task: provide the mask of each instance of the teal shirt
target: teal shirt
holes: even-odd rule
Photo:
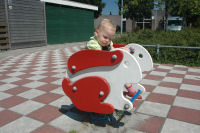
[[[91,37],[90,38],[90,39],[86,46],[86,49],[93,49],[100,50],[104,50],[104,47],[101,46],[98,42],[98,41],[95,36]],[[113,48],[113,43],[111,40],[110,46],[110,50],[114,49]]]

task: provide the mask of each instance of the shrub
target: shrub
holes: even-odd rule
[[[181,46],[196,47],[200,47],[200,28],[193,29],[189,28],[184,28],[183,30],[179,31],[170,31],[166,32],[164,31],[160,31],[142,30],[126,34],[114,39],[113,42],[115,43],[128,44],[133,43],[137,43],[143,45],[156,45],[156,44],[172,46]],[[156,52],[156,48],[151,48],[147,47],[147,49],[150,53],[154,61],[155,62],[160,63],[164,63],[179,64],[191,66],[200,66],[200,49],[191,49],[171,48],[160,48],[160,51],[158,55]]]

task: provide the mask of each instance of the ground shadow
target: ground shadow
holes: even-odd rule
[[[70,105],[62,105],[60,109],[58,110],[65,115],[66,115],[72,119],[80,122],[84,122],[96,125],[97,126],[105,127],[107,125],[112,126],[114,128],[118,128],[122,126],[124,126],[124,122],[121,122],[121,120],[122,120],[124,116],[129,115],[131,115],[131,113],[126,111],[118,111],[117,109],[113,115],[112,120],[108,122],[109,121],[97,121],[92,118],[91,117],[92,113],[88,112],[85,112],[78,109],[72,104]],[[118,117],[115,116],[118,115]]]

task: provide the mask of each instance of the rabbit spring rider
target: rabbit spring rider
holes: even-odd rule
[[[142,72],[151,70],[153,67],[152,59],[150,55],[146,49],[140,45],[136,44],[129,44],[125,46],[126,48],[134,47],[135,51],[133,54],[130,53],[125,50],[117,48],[111,51],[91,50],[89,49],[80,51],[74,54],[69,58],[68,63],[68,68],[64,79],[62,83],[62,87],[64,92],[70,99],[76,108],[83,111],[89,112],[93,112],[103,114],[111,114],[116,110],[125,110],[130,111],[133,107],[132,103],[139,94],[145,91],[145,88],[138,83],[142,80]],[[124,86],[127,83],[131,83],[134,88],[138,90],[137,92],[131,100],[127,99],[122,93],[126,90]],[[114,45],[114,47],[119,47],[119,45]]]

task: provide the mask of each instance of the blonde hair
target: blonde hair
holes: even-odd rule
[[[115,31],[116,29],[115,23],[114,25],[113,22],[110,20],[108,19],[103,19],[98,26],[97,29],[100,29],[102,27],[108,26],[114,29]]]

